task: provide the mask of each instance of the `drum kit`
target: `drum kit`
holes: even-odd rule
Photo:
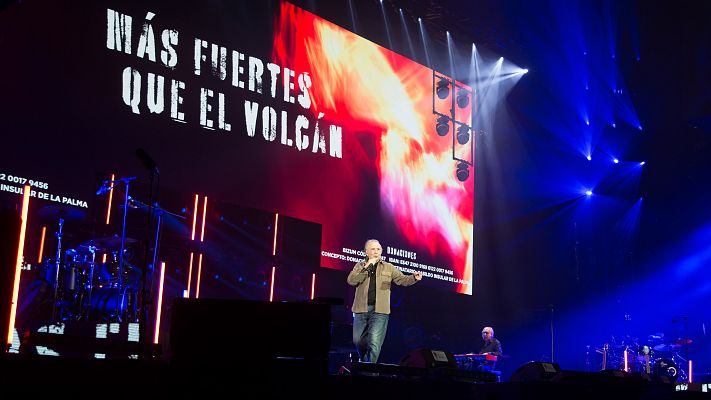
[[[618,344],[613,339],[610,343],[606,343],[596,351],[602,355],[602,370],[613,369],[642,373],[661,378],[667,378],[670,382],[687,381],[687,374],[685,367],[687,360],[681,354],[685,347],[691,344],[693,340],[682,338],[666,342],[663,334],[653,334],[648,336],[647,341],[640,341],[636,338],[627,337]]]
[[[46,261],[43,266],[43,278],[53,289],[52,307],[50,320],[56,322],[64,321],[95,320],[115,322],[135,320],[137,316],[137,299],[141,281],[141,270],[131,262],[137,240],[117,235],[89,239],[72,248],[63,249],[64,225],[67,220],[78,220],[84,218],[84,212],[78,209],[59,206],[48,206],[39,211],[40,217],[56,220],[57,228],[55,234],[57,241],[55,257]]]
[[[52,307],[50,321],[55,322],[74,320],[99,320],[111,322],[144,322],[148,317],[147,305],[151,300],[151,284],[154,280],[154,266],[157,262],[162,221],[165,214],[182,220],[187,217],[167,211],[154,202],[143,203],[129,196],[129,184],[137,177],[127,177],[104,181],[96,195],[105,194],[118,185],[123,185],[124,200],[122,205],[123,215],[120,234],[89,239],[72,248],[63,249],[64,221],[84,220],[86,212],[80,209],[63,205],[49,205],[39,210],[39,217],[56,224],[57,246],[55,256],[40,267],[44,275],[42,279],[52,287]],[[146,211],[151,222],[155,219],[151,234],[154,234],[152,262],[149,258],[149,246],[144,247],[144,271],[131,262],[138,241],[126,236],[128,211],[131,207]],[[151,182],[157,171],[155,164],[145,166],[151,170]],[[143,152],[139,157],[146,165],[150,158]],[[143,304],[138,304],[140,298],[144,298]]]

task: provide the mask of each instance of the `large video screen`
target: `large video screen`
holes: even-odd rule
[[[105,202],[95,193],[107,176],[136,177],[138,186],[146,184],[145,154],[156,164],[162,193],[185,193],[189,203],[195,194],[321,224],[321,266],[346,271],[362,259],[365,240],[379,238],[385,258],[406,272],[422,271],[425,284],[465,294],[472,294],[474,193],[472,106],[458,106],[453,98],[459,93],[472,94],[471,88],[287,2],[238,2],[184,4],[168,1],[41,2],[28,0],[0,11],[0,49],[4,55],[0,93],[3,156],[0,160],[0,197],[18,199],[24,183],[33,185],[33,202],[63,204],[97,214]],[[457,179],[458,171],[469,177]]]

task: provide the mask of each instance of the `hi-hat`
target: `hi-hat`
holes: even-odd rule
[[[112,236],[108,237],[91,239],[83,243],[79,246],[82,250],[89,250],[93,249],[96,251],[116,251],[120,250],[121,246],[121,236]],[[124,242],[124,246],[127,247],[137,242],[137,240],[132,238],[126,237]]]
[[[75,207],[64,205],[48,205],[39,209],[37,213],[40,218],[52,220],[57,220],[61,218],[65,220],[81,220],[86,216],[86,212],[82,210]]]

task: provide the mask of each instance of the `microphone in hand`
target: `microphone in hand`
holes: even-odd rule
[[[371,276],[374,274],[375,270],[375,265],[376,264],[372,263],[363,269],[369,274],[367,275]]]

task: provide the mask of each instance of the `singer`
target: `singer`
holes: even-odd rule
[[[358,352],[360,361],[376,363],[386,334],[390,311],[391,282],[403,286],[411,286],[422,279],[422,274],[418,272],[411,275],[406,275],[390,263],[381,260],[382,247],[377,239],[369,239],[365,244],[366,260],[356,263],[347,278],[348,285],[357,287],[352,307],[353,317],[353,342]]]

